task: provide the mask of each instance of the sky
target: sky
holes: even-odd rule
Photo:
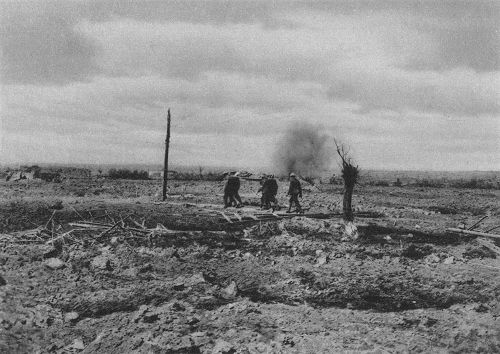
[[[317,126],[319,131],[348,145],[355,161],[364,169],[447,170],[500,170],[500,3],[496,1],[223,1],[4,1],[0,2],[0,88],[0,163],[163,163],[167,108],[172,111],[172,133],[169,159],[176,165],[257,167],[273,168],[273,155],[285,131],[299,121]]]

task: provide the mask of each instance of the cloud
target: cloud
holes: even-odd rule
[[[138,76],[155,74],[192,80],[196,80],[207,71],[261,75],[280,81],[313,81],[328,88],[331,99],[350,100],[366,110],[378,109],[434,111],[442,113],[488,114],[499,112],[499,75],[495,72],[480,73],[464,67],[442,71],[419,71],[407,68],[417,62],[435,61],[440,54],[437,39],[427,33],[423,33],[394,14],[374,15],[367,19],[361,16],[329,15],[308,12],[282,15],[284,19],[298,26],[290,28],[266,28],[258,24],[195,24],[178,22],[172,23],[146,23],[123,19],[99,23],[83,22],[78,25],[79,33],[98,43],[101,49],[98,61],[102,70],[108,75]]]
[[[0,47],[2,54],[0,69],[1,79],[4,84],[19,83],[31,83],[42,84],[53,83],[62,84],[78,80],[84,80],[96,72],[97,68],[94,64],[95,47],[89,39],[74,31],[74,25],[80,20],[69,13],[67,17],[57,13],[53,7],[48,7],[36,2],[24,3],[7,2],[2,5],[3,9],[2,22],[0,29],[1,42]]]
[[[339,98],[348,99],[360,104],[365,111],[376,109],[389,109],[397,111],[407,111],[415,110],[423,112],[437,112],[445,114],[464,114],[473,116],[484,114],[498,114],[500,110],[500,73],[476,73],[471,70],[459,69],[442,72],[423,71],[417,72],[408,72],[397,69],[384,69],[377,71],[367,71],[360,68],[353,68],[349,71],[340,71],[330,89],[329,93],[332,98]]]
[[[231,161],[247,165],[271,164],[270,152],[290,124],[305,121],[322,127],[325,133],[349,142],[363,167],[452,168],[463,165],[469,168],[500,167],[498,156],[498,119],[500,108],[496,7],[462,2],[456,4],[397,2],[203,2],[191,4],[180,2],[41,2],[10,4],[2,19],[2,154],[12,161],[37,157],[41,160],[65,160],[77,155],[80,161],[120,162],[129,159],[161,161],[166,109],[170,107],[173,113],[173,158],[194,163],[226,164]]]

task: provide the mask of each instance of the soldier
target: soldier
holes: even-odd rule
[[[262,175],[260,183],[261,187],[258,191],[258,192],[262,192],[261,201],[261,208],[266,210],[270,208],[271,208],[271,202],[276,200],[275,196],[277,192],[277,190],[278,189],[273,187],[275,183],[277,187],[277,184],[275,180],[270,177],[272,176]]]
[[[268,204],[271,204],[273,211],[275,210],[279,210],[279,205],[276,196],[278,192],[278,184],[275,178],[274,179],[274,175],[270,175],[266,180],[267,190],[268,194],[267,196],[267,200]]]
[[[239,178],[240,172],[236,172],[234,175],[234,179],[236,180],[235,184],[235,188],[233,196],[233,202],[234,200],[237,208],[241,208],[243,205],[241,198],[239,194],[240,184],[240,180]]]
[[[242,202],[238,192],[240,187],[240,180],[237,173],[230,172],[224,174],[227,175],[227,178],[224,189],[224,207],[226,208],[232,206],[233,204],[237,207],[242,207]]]
[[[302,198],[302,190],[300,182],[297,178],[295,174],[292,172],[289,177],[290,183],[288,193],[287,195],[290,195],[289,206],[287,213],[291,213],[291,209],[293,204],[297,205],[296,206],[296,211],[300,213],[302,212],[302,209],[299,202],[298,197]]]

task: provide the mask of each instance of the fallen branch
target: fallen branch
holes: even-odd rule
[[[70,206],[74,211],[80,218],[81,220],[85,220],[83,216],[78,212],[74,206],[70,205]]]
[[[54,238],[53,238],[45,243],[47,245],[51,244],[53,245],[55,241],[61,240],[65,237],[70,235],[73,231],[76,231],[76,229],[73,229],[69,231],[58,236]]]
[[[123,221],[121,221],[121,220],[117,222],[106,230],[97,236],[97,238],[99,238],[107,234],[113,230],[120,225]]]
[[[475,223],[470,227],[469,226],[468,230],[471,231],[479,225],[484,219],[488,218],[488,215],[487,215],[483,217]]]
[[[498,238],[500,239],[500,235],[485,233],[486,232],[481,232],[466,230],[455,228],[449,228],[445,230],[452,232],[463,234],[479,236],[483,237]]]
[[[52,220],[56,212],[56,211],[55,209],[52,213],[52,214],[46,223],[44,228],[47,229],[47,228],[49,224]]]

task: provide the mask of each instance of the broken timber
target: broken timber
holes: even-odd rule
[[[340,217],[344,214],[340,213],[279,213],[275,212],[271,213],[239,214],[233,212],[234,216],[230,216],[224,213],[219,211],[219,214],[223,216],[226,221],[231,224],[237,224],[257,222],[268,221],[273,221],[296,217],[302,217],[318,219],[327,219],[335,217]],[[373,214],[367,213],[356,213],[355,215],[359,217],[374,217]]]
[[[461,229],[455,228],[448,228],[447,231],[463,234],[478,236],[485,237],[496,238],[500,239],[500,235],[495,234],[491,234],[483,232],[474,231]]]

